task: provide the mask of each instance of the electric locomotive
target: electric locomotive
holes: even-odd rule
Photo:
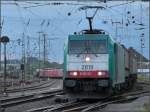
[[[135,57],[128,52],[128,49],[121,45],[113,41],[111,38],[105,31],[97,29],[93,29],[91,23],[91,18],[89,18],[90,28],[89,30],[82,30],[79,34],[75,33],[74,35],[69,35],[67,44],[65,45],[64,52],[64,67],[63,86],[64,90],[69,94],[75,96],[73,97],[78,97],[85,98],[90,96],[91,97],[99,97],[99,95],[113,94],[114,92],[118,92],[123,89],[133,86],[133,84],[136,80],[136,61]]]

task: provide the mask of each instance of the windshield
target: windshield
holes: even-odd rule
[[[68,48],[69,54],[87,54],[85,53],[89,54],[93,53],[96,54],[107,53],[107,47],[106,40],[70,40],[69,43],[69,50]]]

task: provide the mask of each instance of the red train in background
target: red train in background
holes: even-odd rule
[[[39,77],[44,78],[62,78],[63,76],[63,69],[55,69],[51,68],[47,68],[45,69],[41,69],[39,72]]]

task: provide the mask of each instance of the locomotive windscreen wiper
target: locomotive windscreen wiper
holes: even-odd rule
[[[77,54],[77,57],[81,56],[80,55],[85,53],[86,49],[85,47],[85,49],[81,51],[81,52]]]
[[[93,54],[97,57],[98,57],[96,53],[92,52],[91,48],[89,47],[87,48],[86,48],[81,52],[77,54],[77,58],[78,57],[82,54],[87,54],[85,53],[89,54]],[[86,53],[84,52],[87,51]],[[90,53],[90,51],[91,51],[91,52]]]

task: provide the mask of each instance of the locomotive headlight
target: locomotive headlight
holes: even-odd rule
[[[73,75],[76,76],[77,76],[77,72],[73,72]]]
[[[102,72],[98,72],[98,75],[101,76],[102,74]]]
[[[86,57],[85,60],[87,62],[91,61],[90,60],[90,57]]]

